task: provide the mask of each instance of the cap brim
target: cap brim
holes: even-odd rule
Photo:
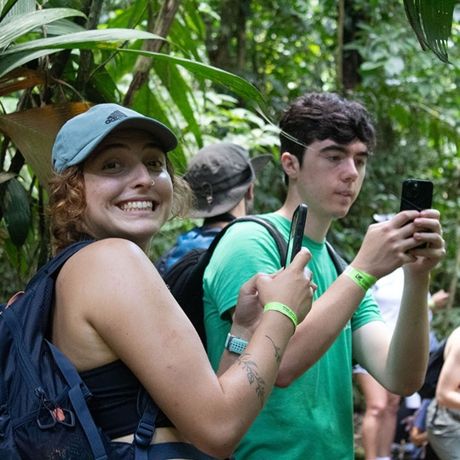
[[[189,213],[190,217],[195,218],[205,218],[217,216],[227,212],[234,208],[243,198],[251,182],[251,180],[229,190],[213,195],[213,201],[209,206],[204,197],[196,197],[196,201],[194,206]]]
[[[251,158],[250,161],[256,176],[256,178],[259,174],[272,159],[272,155],[268,154],[262,154],[264,155],[259,155]]]

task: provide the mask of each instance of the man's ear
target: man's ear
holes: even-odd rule
[[[252,201],[254,198],[254,183],[251,183],[249,187],[246,192],[245,197],[246,200],[248,200]]]
[[[285,173],[289,178],[296,179],[298,175],[300,168],[299,161],[296,156],[288,152],[282,152],[280,159],[281,165]]]

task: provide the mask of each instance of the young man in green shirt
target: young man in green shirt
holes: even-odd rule
[[[420,385],[424,376],[428,350],[428,319],[427,296],[431,270],[445,253],[438,212],[434,210],[401,212],[387,222],[371,225],[356,256],[346,271],[338,277],[325,245],[325,238],[333,220],[345,216],[358,195],[364,179],[367,161],[375,142],[375,133],[369,114],[363,106],[330,93],[311,93],[299,98],[289,105],[280,122],[281,163],[287,182],[287,199],[278,211],[262,216],[275,224],[287,240],[292,214],[300,202],[306,203],[309,208],[302,244],[312,252],[309,268],[317,285],[313,307],[307,318],[297,329],[282,360],[276,389],[235,453],[236,460],[325,460],[354,459],[353,442],[352,362],[356,361],[392,392],[411,395]],[[270,273],[280,268],[279,256],[274,241],[260,225],[244,221],[232,227],[218,245],[206,270],[203,282],[208,353],[215,369],[224,368],[228,362],[238,358],[227,339],[240,285],[256,272]],[[368,289],[374,281],[400,266],[404,266],[405,289],[397,327],[392,339],[381,318],[378,307]],[[245,341],[249,333],[241,329],[239,339]],[[423,242],[429,243],[427,249],[415,248]]]

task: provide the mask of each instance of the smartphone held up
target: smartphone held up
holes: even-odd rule
[[[296,255],[300,250],[302,246],[302,242],[308,210],[308,205],[301,203],[294,212],[293,217],[291,223],[290,231],[284,265],[285,267],[290,264]]]
[[[412,179],[407,179],[403,181],[402,187],[401,198],[400,211],[407,210],[416,210],[421,211],[432,207],[433,188],[433,184],[430,180]],[[422,244],[417,247],[420,248],[427,248],[426,244]]]
[[[430,209],[432,206],[433,184],[430,180],[410,179],[405,179],[402,184],[400,211],[407,210],[416,210],[421,211],[425,209]]]

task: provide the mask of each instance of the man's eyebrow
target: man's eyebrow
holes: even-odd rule
[[[330,144],[320,149],[320,153],[326,153],[332,151],[337,151],[345,153],[348,153],[348,148],[345,146],[341,144]],[[365,156],[369,156],[370,154],[368,150],[366,149],[356,153],[358,154],[356,155]]]

